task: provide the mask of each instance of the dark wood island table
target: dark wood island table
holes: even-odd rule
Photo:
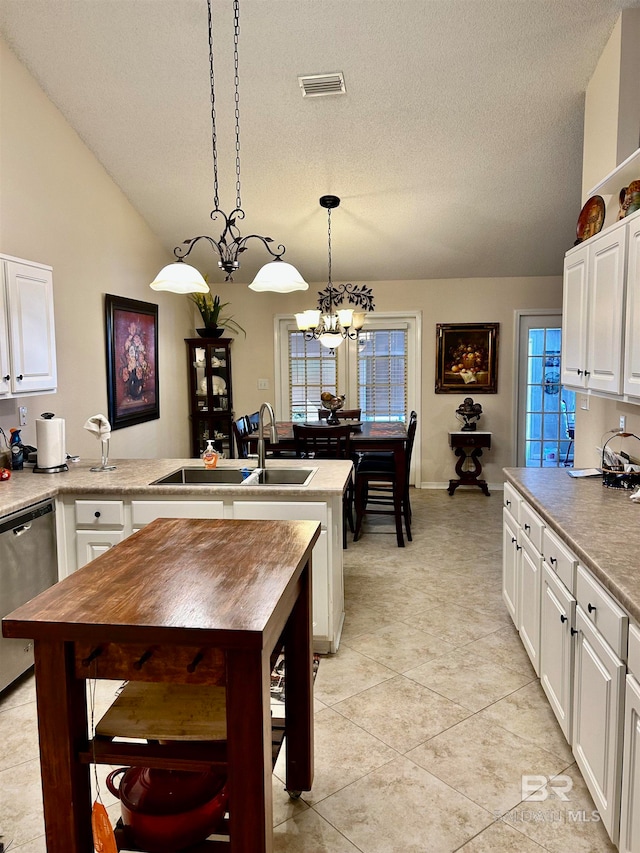
[[[215,763],[227,765],[229,802],[229,842],[206,841],[196,849],[230,850],[234,853],[271,853],[273,846],[272,819],[272,726],[270,708],[271,658],[282,642],[286,661],[285,713],[287,746],[286,787],[290,791],[310,790],[313,778],[311,551],[321,529],[316,522],[185,519],[158,519],[3,619],[3,632],[6,637],[33,638],[47,853],[92,853],[90,762],[134,764],[196,770]],[[225,685],[226,693],[227,740],[216,744],[169,745],[100,742],[89,733],[86,680],[92,678]]]

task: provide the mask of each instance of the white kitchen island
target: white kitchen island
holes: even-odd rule
[[[56,497],[59,578],[64,577],[157,518],[229,518],[279,520],[311,520],[321,522],[321,535],[313,550],[313,622],[314,650],[321,653],[336,652],[344,619],[344,596],[342,551],[343,495],[351,474],[351,462],[327,460],[268,460],[267,468],[316,468],[307,485],[195,484],[151,485],[155,481],[183,467],[202,469],[202,463],[195,459],[115,460],[115,471],[91,472],[92,462],[71,463],[69,472],[52,475],[38,475],[28,469],[14,473],[11,479],[0,487],[0,516],[50,497]],[[221,460],[219,468],[243,468],[241,460]]]

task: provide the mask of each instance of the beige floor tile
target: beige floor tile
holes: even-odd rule
[[[274,828],[274,853],[361,853],[346,838],[327,821],[311,808],[282,823]]]
[[[47,853],[46,842],[46,837],[43,835],[25,844],[18,847],[12,846],[11,848],[7,848],[7,853]]]
[[[0,820],[0,826],[5,839],[12,839],[15,847],[32,842],[44,833],[44,823],[42,813],[42,800],[39,765],[39,759],[34,759],[0,772],[0,786],[2,809]]]
[[[393,762],[375,771],[318,804],[315,809],[364,853],[450,853],[494,820],[491,815],[406,758],[400,757]]]
[[[459,849],[458,853],[545,853],[543,848],[503,822],[498,821],[481,832],[474,838]]]
[[[17,705],[0,711],[0,772],[14,765],[39,757],[39,750],[36,703],[32,701],[25,704]]]
[[[417,683],[402,676],[397,677],[360,693],[335,705],[334,709],[397,751],[403,753],[468,717],[469,711]]]
[[[404,622],[396,622],[352,639],[347,643],[351,648],[398,672],[413,668],[453,649],[454,645],[409,625]]]
[[[611,842],[601,822],[594,816],[595,806],[580,773],[574,763],[564,774],[570,776],[573,782],[573,788],[567,794],[567,801],[562,800],[552,794],[543,802],[522,802],[501,819],[552,853],[616,853],[616,848]]]
[[[35,689],[35,682],[31,669],[19,679],[0,693],[0,712],[16,706],[35,701],[36,696]]]
[[[397,620],[391,615],[385,615],[382,611],[371,606],[359,605],[347,607],[346,609],[341,641],[348,645],[350,641],[354,638],[388,624],[392,624]]]
[[[490,811],[497,817],[522,800],[522,774],[556,775],[566,768],[567,762],[497,726],[479,719],[474,715],[406,754],[411,759],[478,804]]]
[[[518,689],[531,680],[532,676],[524,675],[493,662],[473,653],[468,646],[405,672],[406,677],[411,678],[472,711],[477,711]]]
[[[304,792],[302,797],[306,803],[314,804],[397,757],[397,752],[386,745],[363,729],[332,709],[328,708],[315,715],[314,742],[315,763],[313,789],[309,792]],[[275,773],[281,780],[285,778],[286,741],[276,764]]]
[[[563,759],[570,765],[573,761],[572,751],[559,726],[538,680],[536,679],[513,693],[477,713],[477,718],[499,725],[505,729]]]
[[[470,647],[475,653],[509,668],[535,678],[535,671],[521,641],[518,633],[514,626],[511,622],[473,642]],[[484,618],[491,620],[496,624],[500,624],[488,615]],[[478,613],[477,618],[482,619],[483,614]]]
[[[411,625],[458,646],[463,645],[497,631],[504,627],[502,622],[480,611],[445,603],[406,617],[404,621]]]
[[[396,675],[394,671],[349,648],[346,644],[337,655],[323,658],[319,668],[314,687],[315,696],[323,703],[330,706],[344,699]]]
[[[292,799],[287,792],[284,786],[283,780],[275,775],[272,777],[273,785],[273,825],[274,827],[305,811],[309,808],[307,803],[302,798]]]

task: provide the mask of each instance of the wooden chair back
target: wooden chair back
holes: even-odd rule
[[[356,408],[354,409],[339,409],[336,414],[339,420],[360,420],[361,416],[361,408]],[[318,408],[318,416],[319,420],[326,420],[330,414],[330,410],[322,408]]]
[[[309,426],[298,424],[293,424],[293,430],[296,452],[296,456],[300,458],[316,458],[347,459],[351,458],[350,440],[351,426],[348,424],[336,426]]]

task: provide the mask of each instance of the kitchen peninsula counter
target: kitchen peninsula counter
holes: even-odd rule
[[[246,497],[269,496],[282,500],[313,496],[341,496],[345,490],[352,466],[349,461],[278,459],[268,459],[267,468],[318,468],[307,486],[283,485],[172,485],[150,486],[153,481],[183,467],[203,468],[202,463],[194,458],[182,459],[139,459],[111,460],[110,464],[116,465],[116,470],[107,472],[91,472],[90,468],[100,463],[95,459],[69,464],[69,471],[57,474],[34,474],[31,468],[13,472],[10,480],[0,482],[0,516],[8,514],[45,499],[67,494],[174,496],[230,496],[239,492]],[[240,468],[246,460],[220,460],[218,468]],[[255,467],[254,460],[249,460],[248,468]]]
[[[640,505],[631,501],[627,490],[603,487],[601,477],[585,478],[571,478],[565,469],[505,468],[505,478],[521,493],[544,520],[623,607],[640,625]]]

